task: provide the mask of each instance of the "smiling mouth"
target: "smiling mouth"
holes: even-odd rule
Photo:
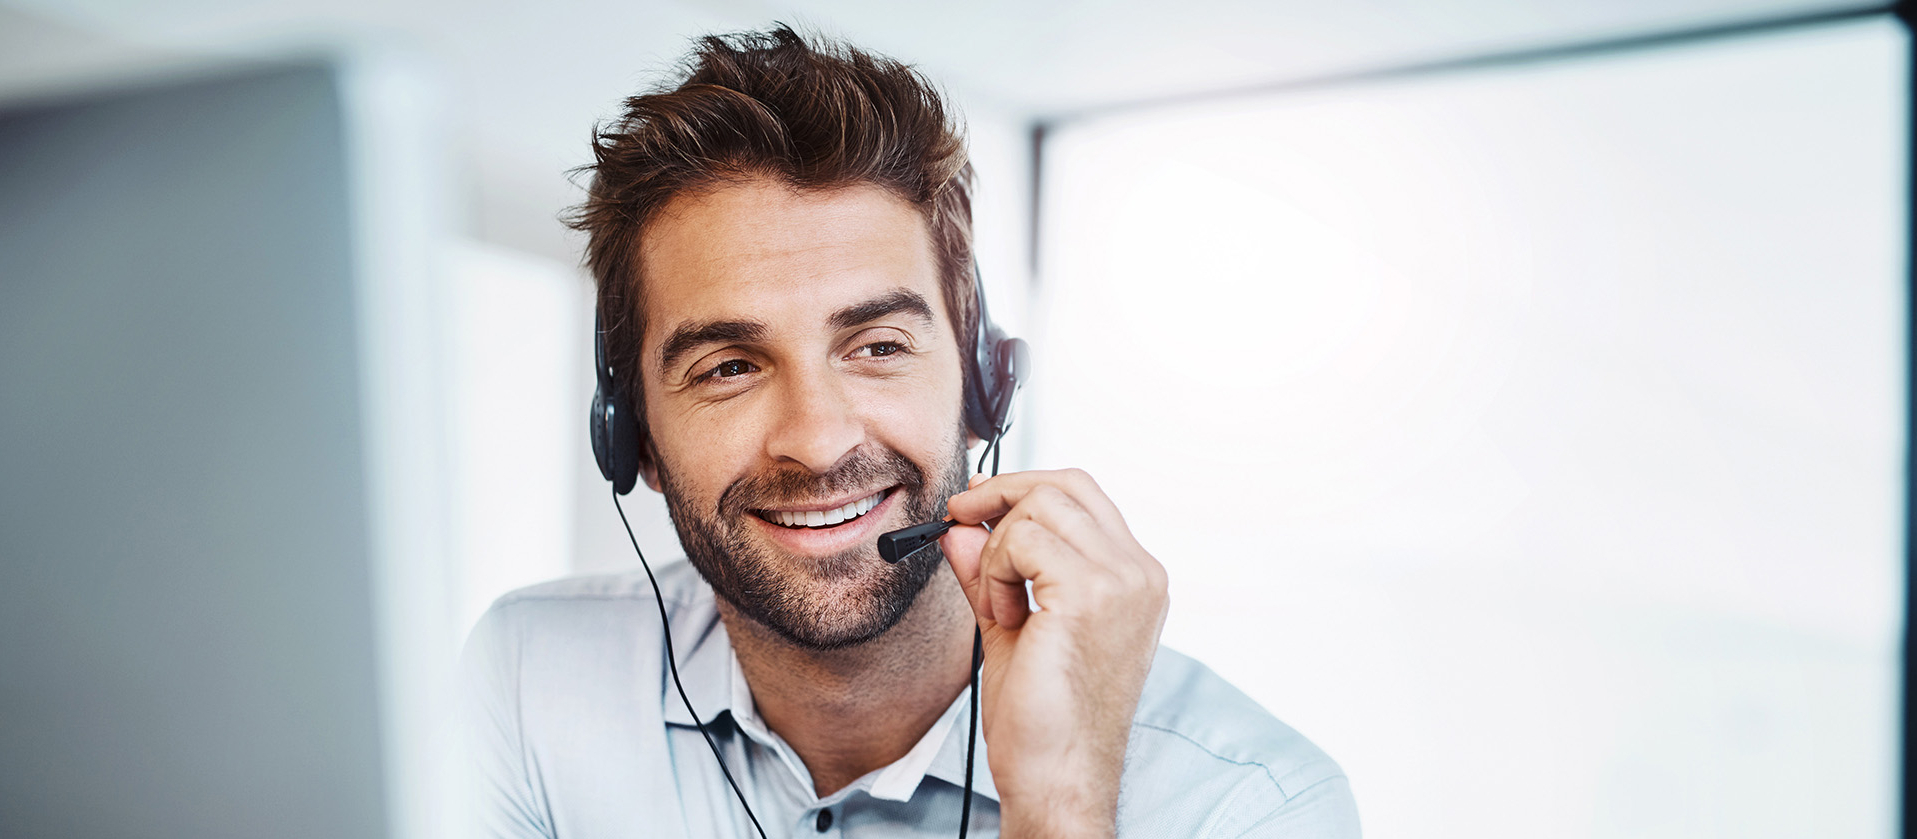
[[[856,500],[836,509],[821,511],[798,511],[754,510],[754,514],[770,523],[793,529],[829,529],[858,519],[882,503],[892,490],[889,488]]]

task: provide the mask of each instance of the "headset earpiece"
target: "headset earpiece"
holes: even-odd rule
[[[1023,340],[1009,337],[991,319],[985,301],[982,278],[974,261],[975,296],[978,311],[975,353],[966,375],[964,418],[968,429],[977,439],[989,441],[1002,436],[1008,426],[1013,394],[1023,383],[1029,363],[1029,348]]]
[[[1009,426],[1011,409],[1014,393],[1022,386],[1028,375],[1030,351],[1027,342],[1018,338],[1004,338],[998,342],[994,354],[994,375],[998,384],[993,414],[997,431],[1002,435]]]
[[[628,494],[637,483],[643,445],[642,432],[635,413],[608,358],[602,317],[595,313],[595,355],[596,387],[589,419],[589,430],[595,458],[603,477],[612,482],[617,494]]]

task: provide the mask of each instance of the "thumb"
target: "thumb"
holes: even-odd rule
[[[991,532],[986,528],[978,525],[955,525],[938,540],[940,548],[954,572],[975,613],[982,622],[992,620],[990,599],[984,595],[981,583],[981,553]]]

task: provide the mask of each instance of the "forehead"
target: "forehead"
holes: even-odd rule
[[[755,179],[674,197],[647,226],[642,237],[639,258],[647,346],[653,348],[665,333],[686,322],[743,319],[760,321],[777,333],[785,325],[808,325],[843,305],[869,298],[874,293],[904,287],[918,292],[943,314],[931,241],[924,217],[914,206],[881,187],[863,184],[828,190],[799,190],[769,180]]]

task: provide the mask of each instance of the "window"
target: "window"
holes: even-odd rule
[[[1199,657],[1336,756],[1350,774],[1369,831],[1382,836],[1891,836],[1896,831],[1903,426],[1905,36],[1889,18],[1660,49],[1124,114],[1054,128],[1045,147],[1043,246],[1027,441],[1034,467],[1083,466],[1099,478],[1173,577],[1167,643]]]

